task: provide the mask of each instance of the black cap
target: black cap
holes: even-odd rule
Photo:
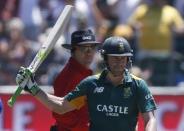
[[[71,38],[71,44],[63,44],[62,46],[67,49],[73,49],[71,48],[75,46],[76,45],[94,44],[100,44],[100,42],[98,42],[95,40],[95,36],[91,30],[79,30],[81,31],[76,31],[72,33]]]

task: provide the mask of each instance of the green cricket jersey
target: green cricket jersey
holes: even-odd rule
[[[75,90],[71,92],[67,95],[65,97],[70,103],[79,108],[85,104],[88,104],[89,111],[90,117],[90,131],[135,131],[135,129],[138,117],[138,113],[140,112],[144,113],[145,112],[151,111],[156,109],[156,105],[154,99],[147,86],[144,80],[132,75],[126,70],[124,74],[125,78],[119,86],[115,86],[110,82],[106,79],[107,71],[108,70],[104,70],[100,75],[96,75],[88,77],[81,82],[76,88]]]

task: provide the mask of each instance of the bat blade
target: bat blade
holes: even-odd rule
[[[31,63],[28,68],[32,73],[35,73],[37,69],[40,65],[45,59],[50,52],[53,48],[55,45],[57,41],[60,37],[62,33],[63,33],[66,26],[69,21],[69,20],[71,16],[73,6],[69,5],[66,5],[66,6],[63,11],[59,18],[58,19],[56,23],[49,34],[46,40],[43,44],[41,48]]]
[[[71,17],[73,6],[69,5],[66,5],[64,9],[56,22],[56,23],[50,32],[46,40],[42,45],[35,57],[31,63],[28,68],[32,73],[35,73],[36,71],[44,60],[45,60],[47,56],[53,48],[63,32],[64,32],[65,29],[67,24],[68,24]],[[8,105],[11,107],[13,106],[17,98],[20,94],[22,90],[22,88],[20,87],[18,87],[14,94],[12,96],[8,101]]]

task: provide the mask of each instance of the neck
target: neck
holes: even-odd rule
[[[122,83],[123,79],[124,79],[124,75],[122,74],[123,75],[118,75],[118,76],[113,74],[110,72],[108,72],[107,77],[112,83],[112,84],[116,86]]]

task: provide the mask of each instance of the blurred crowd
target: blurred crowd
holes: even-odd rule
[[[152,86],[182,86],[184,82],[184,0],[1,0],[0,3],[0,85],[15,85],[15,77],[20,66],[29,66],[40,47],[47,37],[50,31],[63,9],[65,5],[69,4],[74,5],[75,9],[66,30],[56,44],[54,49],[40,67],[37,72],[36,78],[39,84],[44,85],[51,85],[56,75],[63,67],[69,57],[70,53],[65,50],[61,47],[61,44],[66,43],[70,43],[70,36],[73,31],[90,28],[94,31],[98,40],[102,42],[107,37],[112,35],[123,36],[130,42],[131,46],[134,51],[133,62],[131,71],[136,75],[144,79]],[[94,62],[91,67],[94,71],[94,73],[98,73],[102,69],[103,65],[102,60],[99,53],[97,53]]]

